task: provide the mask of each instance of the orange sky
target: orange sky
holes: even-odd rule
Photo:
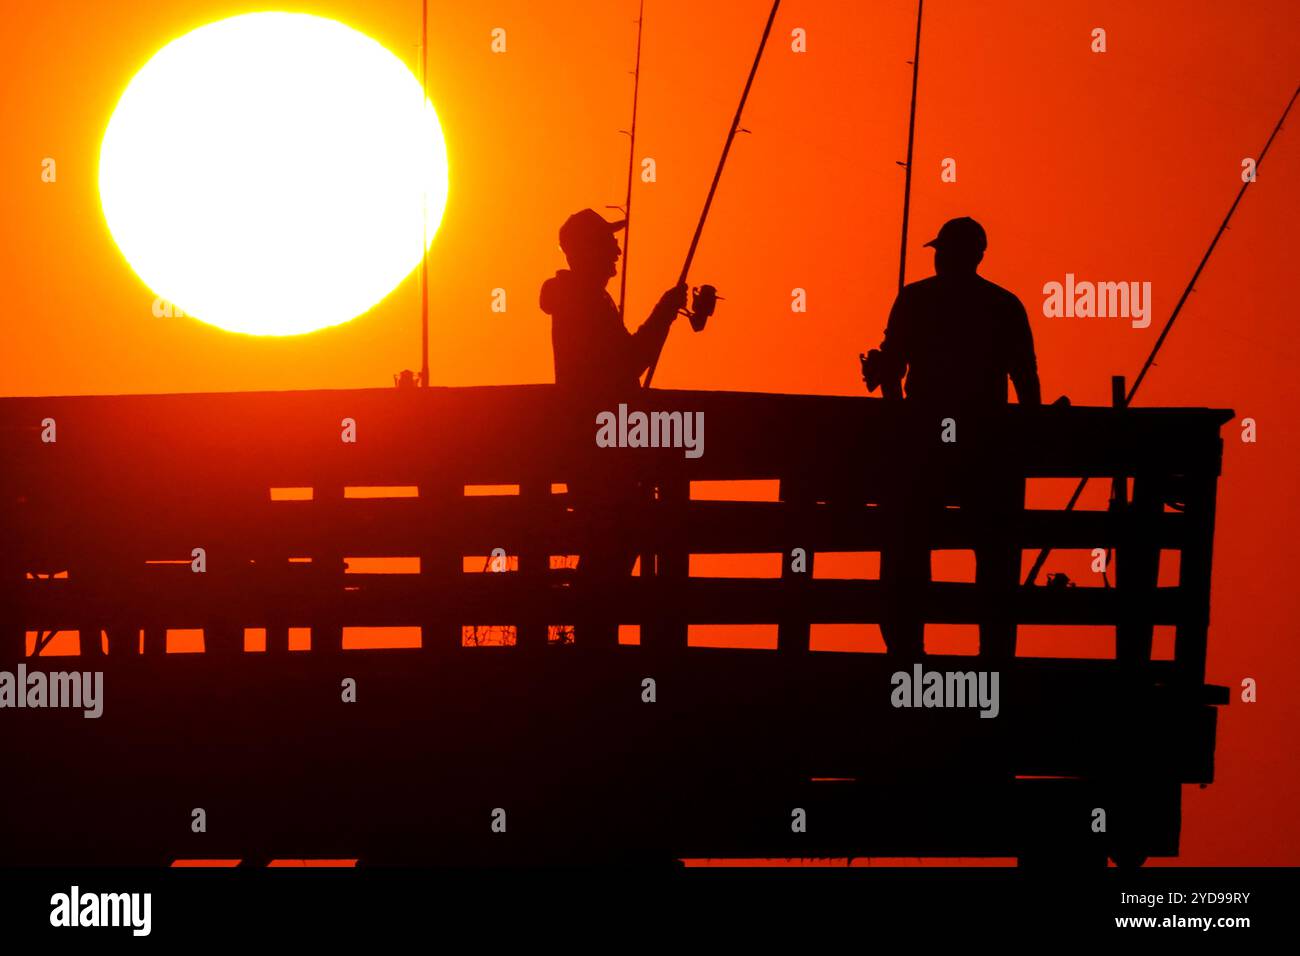
[[[1107,403],[1111,373],[1134,375],[1236,191],[1242,158],[1260,149],[1297,81],[1300,45],[1290,0],[1229,5],[1181,0],[1122,2],[930,0],[922,57],[909,278],[929,275],[931,257],[921,246],[949,216],[975,215],[991,235],[983,273],[1022,296],[1031,316],[1046,399],[1068,393],[1077,404]],[[419,362],[418,287],[414,276],[368,314],[333,330],[281,340],[234,336],[189,319],[155,319],[150,293],[118,255],[101,218],[96,183],[99,141],[116,100],[135,71],[164,43],[206,22],[255,9],[285,9],[337,17],[415,64],[419,4],[348,0],[288,5],[176,0],[126,5],[55,0],[10,8],[0,44],[3,205],[0,264],[5,309],[0,394],[29,395],[379,386]],[[895,285],[914,3],[785,0],[736,145],[701,244],[692,279],[716,283],[725,300],[703,336],[676,327],[655,380],[664,387],[862,394],[856,354],[878,343]],[[620,202],[624,185],[636,0],[485,0],[471,4],[430,1],[430,88],[447,137],[451,170],[450,202],[431,254],[432,383],[451,385],[550,381],[549,322],[536,306],[539,283],[562,264],[555,229],[572,210]],[[1139,398],[1139,404],[1227,406],[1258,421],[1259,442],[1241,444],[1237,424],[1227,425],[1209,661],[1210,680],[1235,687],[1245,675],[1259,680],[1260,702],[1222,712],[1217,784],[1186,794],[1183,863],[1300,864],[1299,783],[1293,742],[1300,708],[1287,683],[1296,675],[1296,425],[1283,406],[1297,361],[1288,220],[1298,206],[1296,121],[1278,139]],[[629,312],[642,317],[677,274],[766,12],[767,0],[648,0],[638,153],[656,158],[659,182],[637,186]],[[1151,281],[1156,319],[1143,331],[1117,320],[1043,318],[1041,286],[1070,271],[1082,279]],[[492,28],[507,29],[508,53],[490,52]],[[790,312],[792,288],[807,289],[808,313]],[[1107,53],[1089,51],[1091,29],[1107,29]],[[942,158],[957,160],[957,183],[939,182]],[[792,28],[807,30],[808,52],[790,51]],[[489,310],[494,287],[507,289],[506,314]],[[58,182],[41,182],[43,158],[57,160]],[[185,149],[161,136],[158,149]]]

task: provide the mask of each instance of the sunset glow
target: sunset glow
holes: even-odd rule
[[[231,331],[259,335],[295,335],[344,322],[374,307],[419,263],[423,244],[432,240],[445,206],[448,182],[445,144],[435,111],[408,67],[379,43],[336,21],[300,14],[264,13],[228,18],[193,31],[166,45],[137,73],[118,102],[102,141],[99,174],[101,204],[110,233],[135,272],[155,294],[198,319]]]

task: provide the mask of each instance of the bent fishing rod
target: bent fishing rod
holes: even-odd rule
[[[679,277],[678,285],[685,285],[700,240],[705,223],[731,147],[740,126],[742,115],[780,4],[780,0],[774,0],[764,28],[758,49],[742,92],[741,98],[724,144],[721,155]],[[695,331],[701,331],[714,310],[718,296],[714,287],[706,285],[695,290],[691,311],[687,314]],[[666,340],[666,336],[649,366],[643,387],[649,389]]]
[[[913,160],[919,67],[923,5],[923,0],[918,0],[914,56],[911,62],[913,69],[906,160],[902,164],[905,168],[904,197],[903,207],[900,252],[899,279],[898,286],[901,294],[905,283],[905,269],[910,208],[910,200]]]
[[[1124,407],[1130,406],[1138,390],[1155,360],[1167,337],[1220,239],[1226,230],[1247,189],[1255,180],[1255,175],[1245,180],[1177,303],[1141,368],[1139,373],[1124,399]],[[1300,92],[1298,85],[1280,118],[1270,134],[1255,163],[1255,170],[1258,171],[1276,136],[1283,126]],[[1051,552],[1052,547],[1044,547],[1039,553],[1024,582],[1024,586],[1033,586],[1039,573]],[[1080,481],[1066,506],[1065,511],[1072,511],[1090,480],[1085,476]]]

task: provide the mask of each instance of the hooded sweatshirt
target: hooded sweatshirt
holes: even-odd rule
[[[616,304],[604,286],[582,281],[569,270],[561,270],[541,285],[540,308],[552,317],[552,340],[556,383],[564,387],[595,395],[627,393],[639,387],[639,378],[648,367],[666,336],[675,315],[673,310],[657,308],[635,334],[629,333],[621,321]]]

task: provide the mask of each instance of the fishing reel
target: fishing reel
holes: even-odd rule
[[[717,303],[722,297],[718,296],[716,288],[710,284],[692,288],[692,301],[690,309],[681,310],[680,314],[688,318],[692,328],[696,332],[703,331],[709,318],[713,315]]]

